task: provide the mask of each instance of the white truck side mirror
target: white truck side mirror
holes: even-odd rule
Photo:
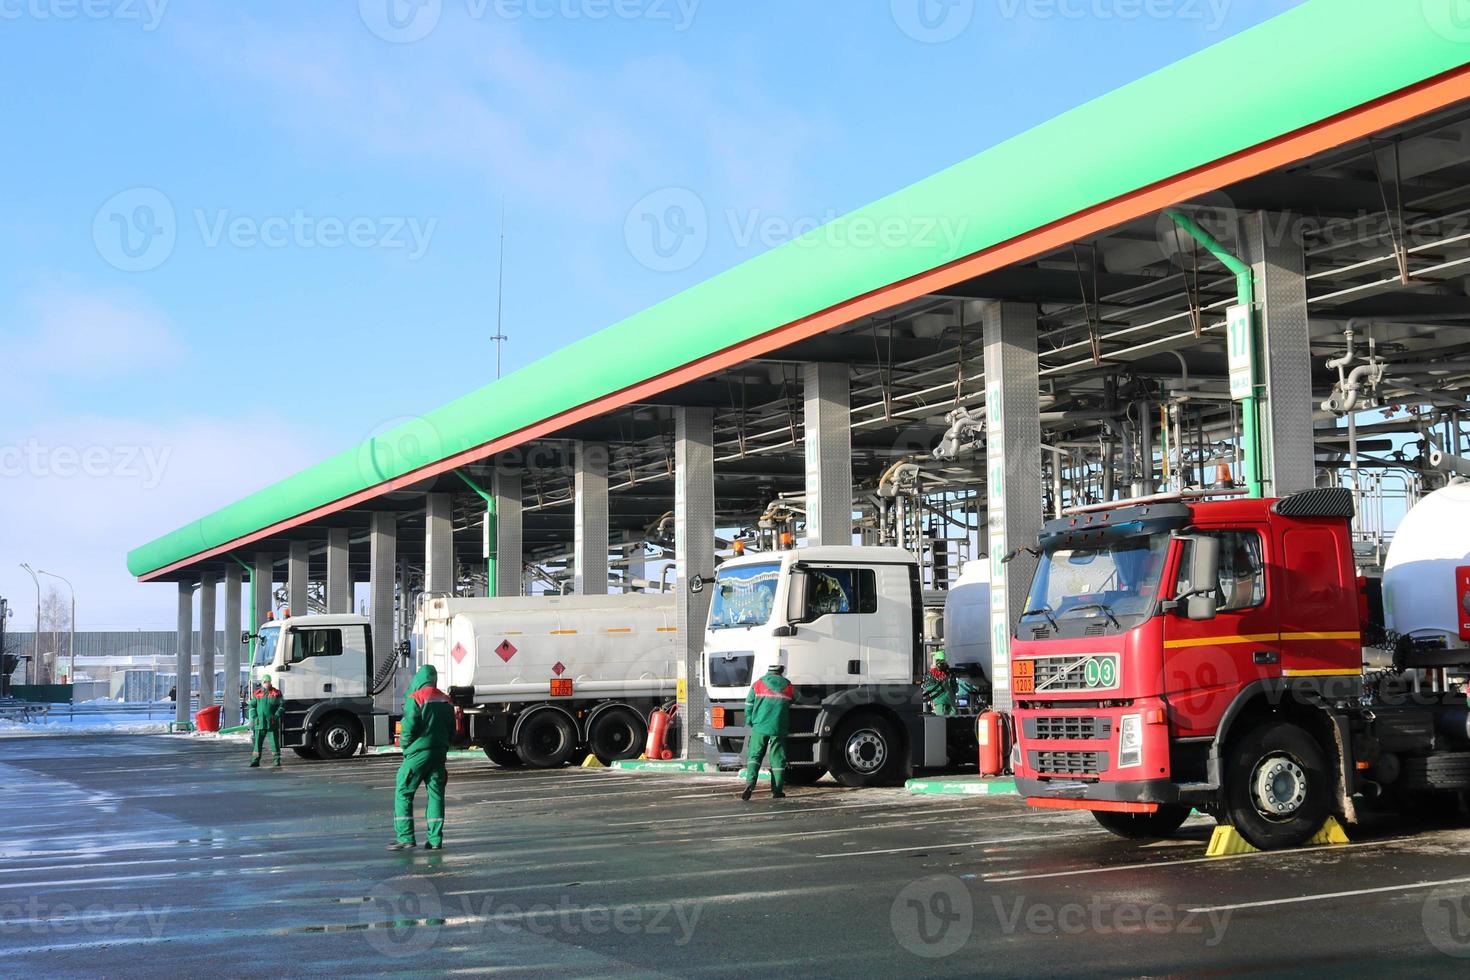
[[[807,596],[807,590],[808,577],[805,571],[793,570],[790,576],[788,586],[787,622],[794,625],[808,621]]]

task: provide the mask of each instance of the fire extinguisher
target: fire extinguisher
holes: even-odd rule
[[[463,744],[468,741],[468,733],[465,713],[461,707],[455,706],[454,711],[455,733],[454,740],[456,744]]]
[[[993,710],[985,710],[978,718],[977,725],[978,758],[979,772],[981,776],[999,776],[1005,772],[1009,746],[1010,719],[1006,714]]]
[[[677,711],[677,704],[671,703],[650,713],[645,754],[650,760],[664,760],[673,758],[673,752],[664,745],[670,724]]]

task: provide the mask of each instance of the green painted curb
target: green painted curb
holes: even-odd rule
[[[217,734],[231,734],[251,731],[249,725],[240,725],[220,729]]]
[[[446,752],[446,757],[471,758],[485,758],[483,751],[472,749],[453,749]],[[368,754],[374,755],[391,754],[401,754],[401,749],[398,745],[374,746],[368,749]]]
[[[615,760],[610,768],[618,770],[647,772],[704,773],[712,771],[706,762],[698,760]]]
[[[614,770],[659,773],[688,773],[744,779],[744,770],[722,770],[703,761],[695,760],[619,760],[613,762],[608,768]],[[770,775],[769,770],[762,770],[758,777],[759,781],[769,781]]]
[[[904,786],[910,793],[941,795],[997,795],[1014,794],[1017,790],[1014,780],[1000,779],[984,779],[977,777],[957,777],[953,778],[917,778],[908,780]]]

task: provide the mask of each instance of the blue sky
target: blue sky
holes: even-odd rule
[[[8,192],[0,221],[0,333],[8,366],[0,392],[0,591],[25,611],[35,596],[21,560],[68,575],[77,583],[80,626],[171,626],[172,588],[133,584],[122,565],[126,549],[493,378],[499,212],[506,206],[505,364],[509,371],[830,218],[943,168],[1030,126],[1295,5],[1291,0],[742,0],[377,0],[232,4],[177,0],[0,0],[0,178]]]

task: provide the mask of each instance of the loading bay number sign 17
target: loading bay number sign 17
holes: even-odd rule
[[[1254,362],[1254,339],[1252,335],[1251,312],[1249,305],[1237,304],[1227,308],[1226,323],[1230,396],[1234,400],[1249,398],[1254,394],[1255,367]]]

